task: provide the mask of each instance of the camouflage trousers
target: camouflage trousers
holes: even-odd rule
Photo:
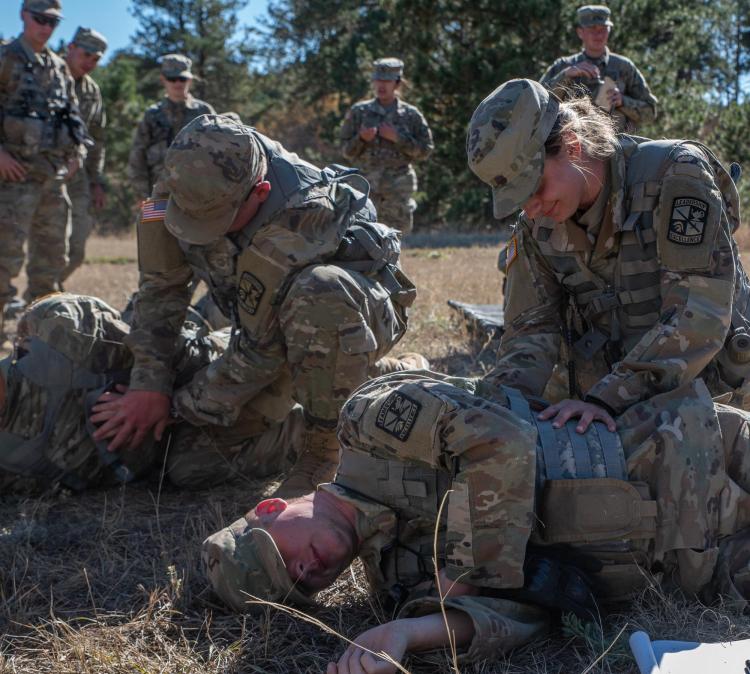
[[[16,294],[11,282],[19,273],[24,262],[23,245],[28,239],[28,287],[24,297],[29,300],[55,291],[67,262],[67,236],[70,220],[70,202],[63,179],[49,178],[45,180],[27,180],[23,182],[10,182],[0,181],[0,306],[4,306]]]
[[[354,390],[369,378],[369,370],[380,358],[388,353],[405,332],[405,313],[391,299],[389,294],[380,283],[363,274],[332,265],[315,265],[305,269],[296,277],[280,308],[279,317],[292,379],[293,398],[303,406],[308,421],[332,428],[336,425],[341,407]]]
[[[72,382],[87,373],[101,373],[102,381],[126,382],[133,357],[122,342],[129,330],[117,311],[96,298],[60,293],[34,303],[19,322],[19,361],[25,369],[11,367],[12,358],[0,362],[0,374],[7,383],[8,395],[0,426],[0,493],[41,491],[60,483],[76,490],[90,487],[112,485],[163,472],[172,483],[180,487],[201,488],[236,480],[267,477],[292,465],[303,445],[305,427],[301,407],[295,406],[283,419],[270,419],[248,404],[235,424],[229,427],[195,427],[185,423],[175,424],[162,444],[150,440],[134,450],[123,450],[115,454],[108,452],[104,443],[95,443],[88,418],[92,405],[103,389],[67,388],[60,395],[46,385],[43,360],[35,375],[31,360],[45,354],[32,348],[35,339],[53,348],[57,358],[61,354],[73,367]],[[223,353],[230,338],[226,330],[202,335],[193,328],[185,328],[180,338],[180,350],[174,362],[178,382],[189,378]],[[49,418],[50,409],[54,410],[54,418]]]
[[[61,281],[65,281],[84,262],[86,242],[93,228],[94,220],[91,210],[91,195],[88,175],[85,170],[79,170],[67,184],[68,193],[71,203],[71,228],[68,243],[68,263],[61,277]]]
[[[413,226],[413,214],[417,207],[413,195],[417,188],[417,176],[410,164],[399,168],[379,167],[366,168],[366,176],[371,187],[370,196],[376,208],[378,221],[401,231],[403,236],[411,233]]]

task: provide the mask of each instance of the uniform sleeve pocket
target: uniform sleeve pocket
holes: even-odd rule
[[[340,325],[338,330],[339,336],[339,345],[342,352],[351,355],[374,352],[378,347],[376,337],[368,325],[362,320],[358,322]]]

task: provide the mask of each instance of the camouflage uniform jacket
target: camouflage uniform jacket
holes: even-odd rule
[[[66,114],[72,112],[77,113],[78,105],[74,82],[64,61],[48,47],[36,54],[22,36],[12,41],[0,46],[0,146],[29,169],[31,177],[42,178],[67,175],[68,161],[76,156],[85,157],[85,148],[75,140],[64,120]]]
[[[106,115],[104,109],[102,95],[98,85],[90,75],[85,75],[75,81],[75,89],[79,104],[81,116],[87,127],[89,134],[94,142],[94,146],[89,148],[85,166],[90,184],[104,184],[105,140]]]
[[[216,113],[211,105],[189,95],[185,102],[175,103],[165,97],[160,101],[147,109],[134,134],[128,164],[128,175],[137,197],[144,198],[149,196],[162,171],[168,147],[178,132],[193,119],[202,115]]]
[[[608,76],[615,82],[623,97],[623,105],[613,111],[618,131],[633,131],[637,126],[653,121],[656,115],[657,99],[651,92],[643,76],[634,64],[626,57],[612,53],[607,49],[600,58],[595,59],[586,55],[585,51],[569,56],[559,58],[549,67],[539,81],[564,99],[579,87],[583,87],[594,98],[599,81],[581,77],[570,79],[563,74],[564,69],[586,61],[598,67],[601,80]]]
[[[103,465],[91,434],[93,428],[87,423],[88,395],[94,390],[96,398],[112,382],[125,383],[134,358],[123,342],[130,328],[121,318],[119,312],[97,298],[68,294],[54,294],[33,305],[19,321],[15,362],[4,375],[7,385],[6,403],[0,415],[0,484],[3,469],[47,478],[51,482],[59,481],[74,489],[80,489],[94,483],[115,468],[117,461],[109,468]],[[194,324],[185,324],[178,337],[173,367],[183,382],[188,381],[201,368],[221,354],[228,340],[224,333],[200,334]],[[126,452],[130,470],[140,473],[149,467],[156,446],[147,442],[135,452]],[[33,461],[33,466],[13,465],[12,446],[20,440],[43,445],[27,452],[20,462]],[[45,364],[55,371],[51,376],[44,377]],[[71,367],[67,380],[62,369]],[[28,362],[38,358],[36,365]]]
[[[460,658],[462,662],[491,658],[530,640],[547,629],[547,609],[521,602],[507,589],[523,587],[524,573],[514,557],[518,545],[522,561],[527,540],[542,547],[553,544],[554,514],[544,507],[549,492],[539,488],[535,497],[527,486],[541,478],[535,471],[539,451],[535,429],[508,409],[508,399],[503,390],[478,382],[475,396],[473,381],[413,372],[384,377],[364,385],[343,408],[339,429],[342,454],[335,482],[318,487],[352,504],[357,510],[356,528],[361,542],[359,553],[372,588],[388,602],[402,605],[398,617],[411,617],[441,611],[434,589],[432,558],[435,521],[444,496],[449,488],[436,552],[450,577],[482,588],[480,595],[447,599],[445,607],[466,612],[474,623],[475,637]],[[627,480],[635,482],[644,499],[637,495],[628,513],[640,512],[643,520],[628,531],[605,521],[606,532],[593,526],[594,513],[582,514],[583,535],[556,539],[603,562],[604,568],[590,577],[597,598],[622,599],[644,588],[648,580],[639,568],[654,572],[656,562],[664,569],[663,579],[692,592],[736,594],[729,577],[713,577],[721,540],[750,525],[750,459],[747,455],[748,414],[714,404],[701,380],[638,405],[617,421],[624,451]],[[565,479],[557,482],[566,491],[571,483],[592,485],[601,499],[632,483],[614,479]],[[441,400],[438,413],[430,409],[430,398]],[[611,511],[603,520],[618,520],[609,500]],[[716,500],[722,498],[721,517],[717,517]],[[571,491],[564,494],[563,506],[574,497]]]
[[[520,218],[507,260],[506,327],[495,368],[487,377],[540,396],[555,364],[565,327],[571,327],[571,352],[575,361],[578,394],[619,414],[634,404],[702,376],[715,396],[733,391],[741,406],[748,373],[733,374],[736,368],[725,344],[734,332],[748,329],[749,286],[732,234],[739,222],[737,192],[725,171],[708,161],[705,152],[694,144],[659,140],[655,165],[665,167],[660,180],[630,185],[636,145],[633,139],[621,135],[621,146],[609,164],[609,174],[596,202],[576,220],[556,224],[550,219]]]
[[[365,171],[383,167],[392,168],[408,168],[412,161],[426,159],[434,148],[431,131],[423,115],[416,107],[396,98],[393,104],[385,108],[374,98],[356,103],[348,112],[340,131],[342,154]],[[388,141],[377,135],[373,141],[368,143],[360,138],[359,133],[361,126],[376,127],[383,123],[389,123],[395,128],[398,134],[397,142]]]
[[[177,240],[160,222],[166,247],[174,252],[166,263],[160,258],[159,263],[165,271],[143,271],[143,263],[152,251],[144,250],[142,230],[139,230],[139,259],[142,267],[135,309],[135,327],[128,342],[135,356],[130,388],[172,393],[174,374],[170,366],[174,343],[189,303],[191,281],[197,278],[205,281],[223,315],[233,320],[235,334],[224,356],[213,364],[206,373],[175,393],[173,402],[179,415],[194,424],[232,425],[243,406],[269,385],[278,383],[279,418],[284,418],[293,404],[284,342],[279,321],[279,308],[296,275],[310,265],[327,262],[335,264],[337,252],[351,222],[352,206],[358,197],[346,184],[334,183],[309,187],[291,196],[285,206],[270,217],[248,241],[242,231],[222,237],[206,245],[194,245]],[[260,286],[250,280],[252,274],[237,272],[240,259],[253,260],[255,277],[268,274]],[[275,142],[276,152],[292,161],[299,159]],[[253,327],[239,317],[250,313]],[[156,197],[168,197],[161,190],[157,183]],[[245,311],[238,312],[238,302]]]

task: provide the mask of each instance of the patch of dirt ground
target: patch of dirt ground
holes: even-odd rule
[[[301,620],[268,608],[260,616],[239,616],[226,612],[208,590],[198,568],[201,540],[238,517],[277,484],[250,482],[207,491],[179,492],[156,478],[149,482],[74,495],[64,491],[39,498],[0,497],[0,673],[57,674],[204,674],[324,672],[326,663],[344,650],[342,641]],[[598,624],[569,621],[555,626],[548,640],[539,641],[495,662],[461,669],[464,673],[577,672],[633,672],[636,668],[627,651],[627,637],[633,629],[647,629],[654,637],[714,640],[750,637],[750,620],[721,607],[710,609],[678,598],[664,596],[653,585],[631,604],[613,608]],[[491,365],[491,353],[477,360],[466,345],[465,335],[445,303],[450,298],[476,303],[499,302],[500,277],[496,270],[497,247],[431,247],[422,240],[423,247],[404,250],[403,267],[419,287],[419,298],[411,314],[411,329],[397,350],[419,350],[432,360],[433,368],[456,374],[482,374]],[[67,282],[68,291],[95,294],[121,309],[137,283],[135,239],[94,238],[88,248],[88,262]],[[362,570],[356,565],[323,594],[323,609],[315,616],[348,638],[390,617],[368,597]],[[436,668],[414,657],[405,665],[412,672],[452,672],[447,654],[444,666]]]

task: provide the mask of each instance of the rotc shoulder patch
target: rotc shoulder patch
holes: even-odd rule
[[[238,293],[238,301],[241,307],[251,315],[255,315],[265,292],[265,286],[259,279],[249,272],[243,272],[239,282]]]
[[[390,394],[379,410],[375,423],[376,426],[390,435],[403,442],[407,440],[416,421],[422,406],[419,402],[400,392],[396,392]]]
[[[673,200],[667,235],[668,240],[681,245],[697,245],[702,243],[708,219],[708,204],[704,201],[690,197],[678,197]]]

